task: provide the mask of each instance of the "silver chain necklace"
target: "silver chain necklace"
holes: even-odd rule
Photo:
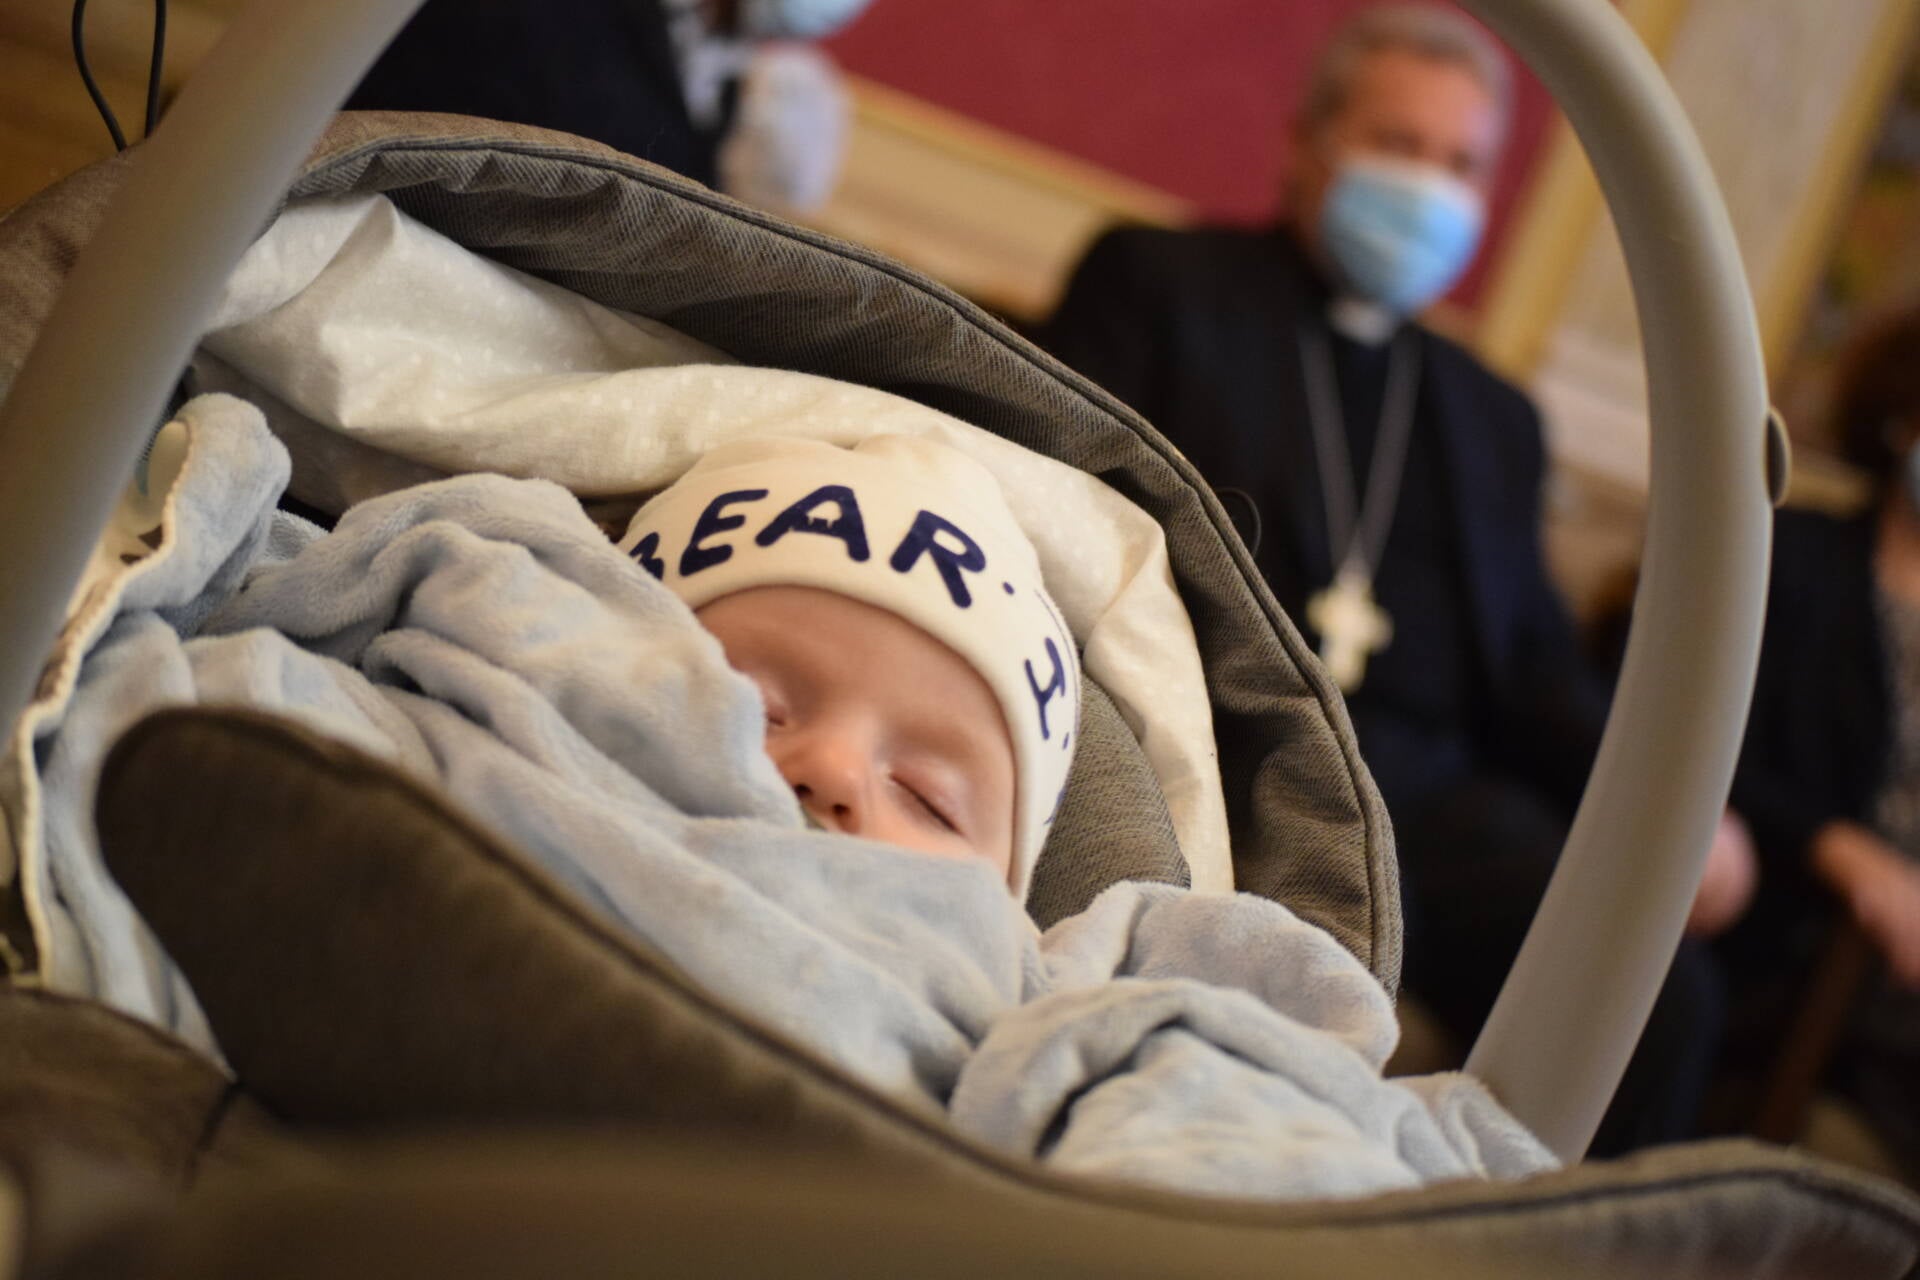
[[[1328,547],[1335,569],[1332,583],[1307,601],[1307,619],[1321,637],[1320,657],[1338,686],[1348,694],[1360,686],[1368,657],[1388,644],[1392,635],[1391,619],[1372,599],[1372,585],[1396,510],[1412,428],[1420,369],[1420,352],[1415,335],[1407,329],[1392,341],[1377,437],[1363,494],[1357,491],[1329,337],[1318,325],[1307,323],[1298,329],[1308,410],[1327,525]]]

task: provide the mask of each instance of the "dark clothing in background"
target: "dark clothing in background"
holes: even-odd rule
[[[1874,585],[1875,514],[1842,521],[1808,512],[1782,510],[1776,517],[1769,599],[1756,688],[1732,800],[1748,823],[1763,863],[1763,885],[1803,905],[1823,900],[1806,863],[1813,833],[1830,820],[1844,819],[1871,826],[1873,805],[1884,777],[1890,744],[1890,705]]]
[[[1542,561],[1540,502],[1545,460],[1539,418],[1526,398],[1455,344],[1416,326],[1422,376],[1398,505],[1374,586],[1395,631],[1389,646],[1369,657],[1363,685],[1347,700],[1361,749],[1393,816],[1407,902],[1406,983],[1464,1043],[1476,1034],[1541,896],[1595,754],[1606,707]],[[1331,331],[1326,320],[1329,291],[1286,231],[1122,229],[1101,237],[1084,258],[1041,342],[1141,413],[1191,459],[1241,526],[1279,603],[1309,637],[1305,605],[1334,575],[1299,341],[1300,326],[1319,326],[1330,338],[1355,476],[1363,486],[1375,443],[1388,354]],[[1689,1135],[1719,1025],[1718,979],[1704,953],[1686,947],[1595,1150],[1602,1154]]]
[[[1468,606],[1469,588],[1463,565],[1461,532],[1452,516],[1453,488],[1439,437],[1431,430],[1415,430],[1408,441],[1403,484],[1374,583],[1375,598],[1394,620],[1395,640],[1369,657],[1363,685],[1348,702],[1361,741],[1392,775],[1393,790],[1404,800],[1465,779],[1474,771],[1469,731],[1487,681],[1476,660],[1476,624]],[[1366,478],[1373,462],[1390,355],[1386,345],[1369,346],[1334,332],[1330,342],[1354,476]],[[1300,565],[1299,582],[1324,581],[1331,572],[1331,549],[1325,564]],[[1425,384],[1415,421],[1431,420],[1436,410]],[[1305,596],[1282,602],[1296,621],[1305,619]],[[1315,552],[1324,544],[1324,522]]]
[[[1811,841],[1829,821],[1844,820],[1875,830],[1876,804],[1894,759],[1895,684],[1873,576],[1878,512],[1845,520],[1785,509],[1776,518],[1771,582],[1755,693],[1732,799],[1750,825],[1763,868],[1754,907],[1722,944],[1736,994],[1736,1030],[1747,1057],[1769,1064],[1822,948],[1846,911],[1810,868]],[[1830,1072],[1830,1082],[1852,1098],[1915,1176],[1920,1174],[1920,998],[1879,977],[1864,990]]]
[[[450,112],[537,126],[581,135],[712,185],[723,121],[709,129],[696,128],[689,116],[660,0],[567,0],[561,4],[511,0],[427,0],[372,68],[347,102],[348,108]]]

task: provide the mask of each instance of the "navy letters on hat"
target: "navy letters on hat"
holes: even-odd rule
[[[838,538],[845,543],[850,560],[865,563],[870,557],[864,521],[853,491],[845,485],[830,484],[822,486],[789,506],[773,519],[754,539],[759,546],[768,547],[790,532],[801,532]],[[836,504],[840,513],[837,519],[829,521],[812,517],[811,512],[829,502]]]
[[[985,571],[988,559],[978,542],[958,525],[931,511],[921,509],[887,561],[894,572],[909,574],[924,557],[934,565],[954,606],[967,609],[974,601],[965,576]],[[828,483],[786,506],[760,529],[752,541],[760,547],[771,547],[795,533],[835,538],[844,544],[849,560],[860,564],[872,558],[865,519],[852,487]],[[682,579],[731,560],[736,546],[713,539],[749,523],[746,515],[729,512],[728,508],[760,501],[770,496],[768,489],[741,489],[721,493],[710,500],[700,514],[677,564]],[[648,531],[628,553],[657,578],[665,576],[659,531]],[[1055,654],[1052,691],[1064,691],[1061,663]],[[830,503],[839,510],[835,519],[822,518],[814,513]]]
[[[764,499],[770,492],[765,489],[729,491],[713,498],[696,521],[693,532],[679,562],[679,572],[682,577],[687,577],[724,562],[733,556],[733,547],[726,545],[704,546],[704,540],[717,534],[741,527],[747,522],[745,516],[723,514],[727,506]]]
[[[984,552],[972,538],[952,523],[929,511],[921,510],[890,559],[890,567],[901,573],[909,572],[923,553],[932,558],[954,603],[963,609],[971,605],[971,594],[962,575],[962,570],[978,573],[987,566]],[[937,535],[944,532],[960,541],[958,549],[939,542]]]
[[[1049,702],[1056,696],[1067,692],[1067,676],[1059,650],[1052,638],[1047,636],[1044,641],[1046,654],[1052,669],[1051,677],[1044,687],[1036,680],[1033,664],[1030,660],[1023,660],[1027,682],[1038,707],[1042,740],[1051,739],[1047,715]]]

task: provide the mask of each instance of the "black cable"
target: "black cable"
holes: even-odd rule
[[[1250,555],[1257,556],[1263,537],[1263,521],[1259,505],[1252,495],[1244,489],[1229,487],[1219,487],[1215,491],[1224,506],[1228,505],[1225,500],[1230,497],[1237,498],[1244,503],[1249,517],[1248,527],[1242,528],[1237,521],[1232,522],[1247,546]]]
[[[144,136],[151,137],[159,116],[167,16],[167,0],[154,0],[154,23],[150,66],[147,93]]]
[[[86,0],[75,0],[73,11],[72,38],[75,60],[84,85],[107,126],[116,149],[122,151],[126,149],[127,143],[118,121],[92,74],[86,59],[83,22]]]

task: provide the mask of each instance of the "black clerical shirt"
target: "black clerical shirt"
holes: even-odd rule
[[[1455,781],[1471,772],[1470,728],[1475,718],[1476,654],[1451,487],[1434,422],[1434,408],[1422,382],[1397,502],[1374,584],[1375,600],[1392,618],[1393,637],[1387,646],[1369,656],[1362,685],[1347,698],[1361,748],[1391,804],[1429,787]],[[1389,359],[1390,344],[1367,345],[1335,331],[1331,342],[1343,418],[1357,484],[1364,488],[1374,456]],[[1319,641],[1302,614],[1294,615],[1314,644]]]

